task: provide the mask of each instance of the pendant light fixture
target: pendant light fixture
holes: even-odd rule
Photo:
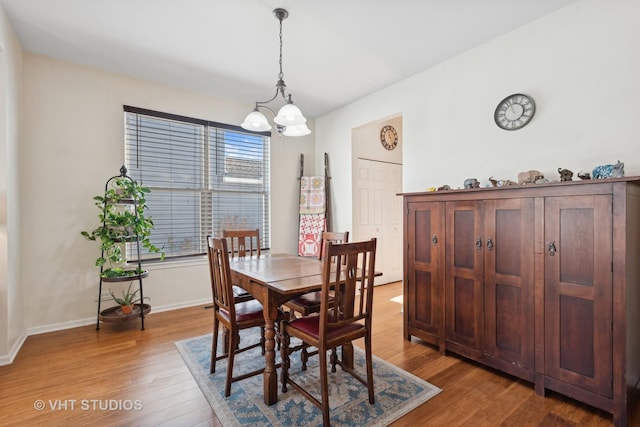
[[[276,85],[276,91],[273,97],[267,101],[256,102],[253,111],[248,114],[241,126],[243,129],[254,131],[270,131],[272,127],[265,116],[259,109],[265,109],[271,112],[275,116],[274,120],[276,131],[279,135],[292,136],[303,136],[311,133],[306,124],[306,119],[298,107],[293,104],[292,98],[291,94],[285,94],[286,87],[282,67],[282,21],[288,17],[288,11],[281,8],[276,8],[273,12],[279,23],[280,30],[279,35],[280,50],[279,51],[279,70],[278,79]],[[277,114],[270,108],[266,105],[276,99],[279,95],[282,97],[286,104],[281,107]]]

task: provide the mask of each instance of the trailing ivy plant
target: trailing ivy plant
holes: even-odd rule
[[[126,175],[126,171],[123,167],[121,176],[114,177],[109,181],[104,196],[97,196],[93,198],[100,211],[99,216],[100,225],[92,231],[81,231],[82,236],[90,240],[100,242],[101,256],[96,259],[95,265],[102,268],[102,277],[113,277],[134,276],[143,272],[136,269],[125,269],[121,266],[126,262],[124,249],[125,242],[134,242],[138,239],[141,246],[151,253],[160,253],[160,258],[164,259],[165,254],[157,247],[151,243],[150,236],[154,226],[152,218],[146,215],[147,206],[146,201],[146,195],[150,192],[149,188],[140,185]]]

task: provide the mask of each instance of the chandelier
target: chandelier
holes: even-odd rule
[[[291,94],[285,94],[286,86],[283,79],[284,75],[282,69],[282,21],[288,17],[288,11],[281,8],[276,8],[273,12],[275,16],[279,21],[280,30],[279,35],[280,50],[279,51],[279,71],[277,83],[275,84],[276,91],[273,97],[267,101],[260,101],[255,103],[255,108],[246,117],[241,127],[247,130],[256,131],[270,131],[272,127],[265,116],[259,109],[265,109],[271,112],[275,116],[274,120],[276,131],[279,135],[292,136],[303,136],[311,133],[306,124],[307,119],[303,115],[299,108],[293,104]],[[276,99],[280,95],[285,100],[285,105],[280,108],[277,114],[270,108],[266,105]]]

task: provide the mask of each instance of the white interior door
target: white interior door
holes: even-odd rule
[[[357,158],[354,173],[354,197],[353,206],[354,212],[352,241],[361,241],[373,237],[377,238],[376,269],[384,274],[375,280],[377,285],[402,280],[402,198],[396,194],[402,192],[402,168],[400,164],[362,159]]]

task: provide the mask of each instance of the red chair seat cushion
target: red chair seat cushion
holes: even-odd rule
[[[316,316],[309,316],[296,319],[289,322],[289,328],[297,329],[318,339],[319,337],[320,316],[314,315]],[[356,322],[341,326],[334,326],[328,325],[329,329],[327,332],[327,339],[331,340],[333,338],[342,334],[356,331],[364,328],[364,325]]]
[[[263,318],[263,306],[256,300],[252,300],[248,301],[235,304],[236,314],[236,322],[243,322]],[[226,310],[220,309],[221,313],[228,318],[229,314]]]

